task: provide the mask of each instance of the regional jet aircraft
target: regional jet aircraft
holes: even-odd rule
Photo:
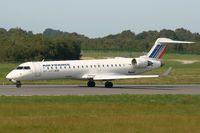
[[[21,81],[30,80],[40,80],[61,79],[65,79],[67,78],[83,80],[87,80],[87,87],[95,87],[95,81],[105,81],[105,88],[112,88],[113,86],[112,80],[126,79],[149,78],[155,78],[160,76],[158,75],[141,75],[142,73],[158,68],[162,66],[162,58],[166,51],[166,45],[172,43],[191,43],[193,42],[180,41],[176,41],[166,38],[159,38],[151,49],[147,55],[142,56],[135,58],[126,58],[118,57],[111,59],[87,60],[65,61],[51,61],[31,62],[27,62],[20,65],[10,72],[6,77],[10,81],[14,83],[18,88],[21,87]]]

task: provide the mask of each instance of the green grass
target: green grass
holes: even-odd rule
[[[125,57],[129,58],[129,57],[131,58],[140,56],[146,54],[146,52],[137,52],[127,51],[111,50],[82,50],[82,56],[85,57],[99,58],[117,57]],[[171,53],[167,53],[164,57],[164,59],[184,59],[188,60],[192,59],[194,60],[198,60],[200,59],[200,55],[190,54],[181,54]]]
[[[183,64],[173,61],[165,61],[166,63],[167,64],[163,67],[153,71],[152,71],[147,74],[160,74],[167,70],[170,66],[171,67],[173,68],[170,74],[166,77],[155,78],[147,79],[138,79],[122,80],[117,81],[118,84],[124,84],[122,83],[131,84],[200,84],[200,62],[192,64]]]
[[[19,64],[11,63],[1,63],[0,66],[0,82],[1,86],[3,84],[8,84],[9,83],[5,78],[8,73],[18,65]]]
[[[142,55],[143,55],[143,53],[137,52],[124,51],[114,50],[115,51],[109,50],[82,50],[82,56],[85,57],[90,57],[99,59],[100,58],[115,57],[136,57]]]
[[[4,96],[0,97],[0,132],[7,133],[36,133],[34,132],[41,133],[45,132],[52,133],[58,132],[83,133],[122,133],[120,132],[129,133],[137,132],[135,133],[170,133],[168,132],[177,133],[200,133],[200,95],[112,95],[110,96],[65,96],[55,97],[49,96],[41,97],[37,96],[27,97],[6,97]]]
[[[174,68],[173,69],[170,75],[166,77],[159,78],[143,79],[136,79],[120,80],[114,81],[114,84],[200,84],[200,55],[177,54],[176,54],[167,54],[164,57],[165,66],[159,69],[152,71],[146,74],[160,74],[167,70],[170,67]],[[141,55],[141,53],[134,52],[118,51],[107,51],[103,50],[105,51],[82,51],[83,57],[90,57],[101,58],[121,56],[122,57],[135,57],[139,55]],[[35,81],[23,82],[23,84],[60,84],[62,85],[67,84],[82,85],[86,85],[86,81],[63,79],[65,80],[60,80],[40,81]],[[11,84],[10,82],[5,79],[6,74],[11,70],[17,66],[17,64],[0,64],[0,84]],[[192,64],[183,64],[179,62],[174,61],[174,59],[185,60],[198,60],[199,62]],[[99,82],[96,83],[99,84],[103,84],[105,83]]]

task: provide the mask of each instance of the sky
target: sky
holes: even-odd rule
[[[76,32],[87,36],[93,38],[106,36],[106,35],[119,33],[125,30],[130,30],[136,33],[139,33],[143,31],[153,30],[170,29],[174,30],[174,29],[182,27],[192,31],[193,32],[200,32],[200,0],[131,0],[0,0],[0,27],[8,29],[18,27],[28,31],[32,31],[35,33],[39,33],[43,32],[46,28],[50,28],[57,29],[68,32]]]

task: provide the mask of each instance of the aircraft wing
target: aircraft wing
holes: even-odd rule
[[[158,75],[114,75],[110,74],[112,75],[85,75],[81,78],[86,79],[101,80],[112,80],[127,79],[131,79],[146,78],[155,78],[160,76]]]
[[[169,75],[172,69],[172,67],[169,68],[163,73],[159,75],[123,75],[111,74],[113,73],[109,74],[87,74],[82,76],[83,79],[90,79],[103,81],[108,80],[112,80],[127,79],[132,79],[147,78],[153,78],[164,77]]]

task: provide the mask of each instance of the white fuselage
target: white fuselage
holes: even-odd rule
[[[135,58],[115,58],[111,59],[89,60],[63,61],[53,61],[31,62],[27,62],[20,65],[15,69],[10,72],[6,77],[9,80],[16,84],[16,87],[21,87],[21,81],[26,80],[40,80],[59,79],[63,79],[67,78],[78,79],[88,80],[88,87],[95,87],[95,80],[99,80],[106,81],[105,86],[107,88],[112,88],[113,86],[112,80],[123,79],[147,78],[155,78],[161,75],[139,75],[142,73],[158,68],[162,66],[161,60],[166,51],[166,45],[173,43],[180,43],[189,44],[194,42],[181,41],[177,41],[166,38],[158,38],[153,46],[147,55],[142,56]]]
[[[160,67],[161,64],[160,61],[152,60],[150,61],[154,63],[150,66],[149,66],[142,68],[137,68],[133,66],[132,62],[133,58],[116,58],[112,59],[90,60],[86,60],[64,61],[50,61],[34,62],[30,62],[24,63],[20,65],[15,69],[8,74],[6,78],[14,81],[33,80],[38,80],[59,79],[63,79],[67,78],[78,79],[90,79],[90,78],[95,76],[96,75],[127,75],[135,75],[140,74],[147,71]]]

